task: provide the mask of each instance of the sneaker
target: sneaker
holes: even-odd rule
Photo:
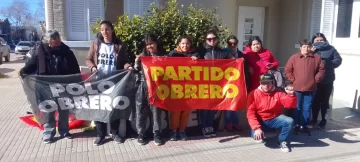
[[[327,121],[326,120],[322,120],[318,125],[317,123],[317,127],[321,129],[325,128]]]
[[[71,139],[73,138],[72,134],[68,133],[67,133],[63,135],[62,138]]]
[[[296,127],[295,125],[294,132],[295,135],[299,135],[300,133],[300,126],[297,125]]]
[[[225,130],[229,132],[232,132],[233,131],[233,127],[230,123],[229,125],[226,125]]]
[[[44,139],[43,142],[45,144],[49,144],[54,142],[55,141],[51,138],[49,139]]]
[[[113,139],[117,144],[124,143],[125,139],[121,137],[118,135],[113,135],[112,137]]]
[[[180,138],[182,141],[186,141],[188,138],[185,132],[181,131],[179,133]]]
[[[202,132],[203,136],[209,138],[207,137],[211,137],[211,135],[208,128],[202,128]]]
[[[96,137],[95,141],[94,142],[94,146],[98,146],[102,144],[104,142],[105,138],[106,137]]]
[[[311,132],[309,128],[306,126],[302,128],[302,131],[309,136],[311,136]]]
[[[157,146],[159,146],[163,144],[163,140],[162,142],[160,135],[154,135],[154,144]]]
[[[140,145],[145,145],[145,141],[143,135],[139,134],[137,139],[137,143]]]
[[[175,131],[173,131],[170,136],[170,141],[177,141],[177,132]]]
[[[286,152],[290,152],[290,148],[288,147],[286,142],[284,141],[280,142],[278,142],[278,146],[280,147],[281,151]]]
[[[213,127],[208,128],[210,129],[210,134],[212,137],[216,137],[216,132],[215,132]]]

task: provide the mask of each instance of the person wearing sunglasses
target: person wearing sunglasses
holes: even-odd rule
[[[219,40],[219,38],[216,31],[212,30],[210,30],[206,32],[205,37],[205,42],[204,46],[199,49],[199,57],[202,58],[211,60],[216,59],[225,59],[229,58],[227,54],[223,49],[218,46]],[[215,137],[216,135],[213,126],[214,119],[217,111],[213,110],[209,110],[210,107],[206,107],[209,109],[201,110],[200,111],[199,110],[202,129],[202,133],[204,137]],[[211,64],[208,66],[212,66]]]
[[[225,113],[225,129],[230,132],[234,130],[237,131],[238,131],[241,129],[239,123],[239,118],[240,116],[239,111],[234,111],[226,110]],[[240,58],[244,58],[244,54],[238,49],[238,40],[236,36],[232,35],[226,39],[227,45],[228,46],[224,49],[227,53],[229,58],[236,59]],[[250,74],[248,66],[246,60],[244,60],[244,71],[245,75],[246,85],[247,90],[249,90],[250,84]]]
[[[244,52],[244,56],[248,63],[249,63],[249,67],[251,75],[251,85],[250,89],[251,91],[258,88],[260,84],[259,80],[258,80],[261,75],[275,71],[278,69],[279,64],[270,50],[263,48],[263,45],[261,40],[259,36],[252,36],[249,40],[247,45],[245,48]],[[275,76],[277,82],[281,79],[277,79],[280,78]]]

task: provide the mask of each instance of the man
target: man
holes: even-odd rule
[[[36,51],[36,55],[30,58],[23,68],[20,70],[19,75],[23,76],[24,75],[34,74],[35,72],[39,75],[63,75],[76,74],[80,73],[79,65],[74,54],[67,45],[61,42],[60,36],[58,32],[54,30],[50,30],[45,33],[42,39],[41,44],[37,47]],[[53,143],[56,132],[55,110],[54,112],[44,112],[44,122],[43,143]],[[68,117],[68,110],[63,110],[59,109],[58,130],[61,138],[67,138],[71,140],[72,136],[69,132]],[[37,99],[41,101],[42,96],[40,92],[48,91],[39,84],[35,84],[36,94]]]
[[[323,79],[325,74],[325,70],[323,62],[319,55],[314,55],[311,51],[312,43],[306,40],[300,41],[300,51],[296,54],[290,57],[285,67],[285,74],[287,78],[292,84],[294,88],[298,101],[297,107],[296,107],[294,120],[296,125],[294,129],[295,134],[299,134],[300,130],[301,130],[308,135],[312,135],[308,127],[312,105],[315,94],[317,87],[317,83],[320,83]]]
[[[283,152],[290,152],[290,148],[288,145],[288,138],[290,134],[293,127],[293,119],[282,114],[282,107],[290,108],[296,106],[297,100],[292,87],[290,86],[286,87],[284,92],[280,89],[275,87],[275,81],[274,77],[270,74],[265,74],[260,77],[260,86],[256,89],[251,92],[248,97],[248,105],[247,116],[249,124],[252,130],[251,135],[257,142],[263,142],[264,136],[264,131],[271,129],[277,129],[281,128],[280,134],[278,138],[278,144],[280,148]]]

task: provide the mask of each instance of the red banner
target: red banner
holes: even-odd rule
[[[243,59],[199,60],[191,60],[191,58],[163,57],[141,57],[142,64],[147,83],[150,104],[170,111],[181,111],[195,109],[222,110],[238,110],[246,107],[247,99],[244,71]]]

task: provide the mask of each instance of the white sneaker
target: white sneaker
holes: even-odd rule
[[[209,128],[203,128],[202,131],[203,136],[208,138],[212,136],[211,135],[209,131]]]
[[[279,148],[280,146],[281,151],[286,152],[290,152],[290,148],[287,146],[287,142],[284,141],[280,143],[278,141]]]
[[[212,137],[216,137],[216,132],[215,132],[213,127],[210,127],[209,130],[210,130],[210,134]]]

